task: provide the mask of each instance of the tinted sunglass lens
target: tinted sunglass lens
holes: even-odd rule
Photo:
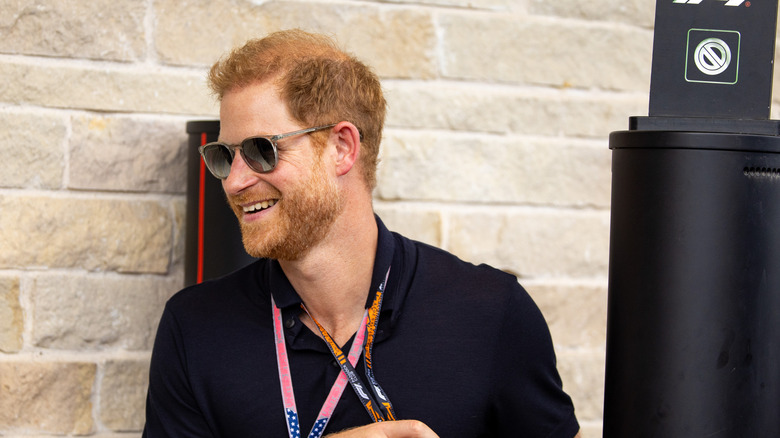
[[[210,170],[217,178],[224,179],[228,176],[231,168],[232,160],[232,156],[229,149],[225,146],[221,145],[212,145],[204,150],[203,154],[204,160]]]
[[[276,156],[275,149],[271,141],[266,138],[253,138],[245,141],[242,145],[243,156],[252,169],[260,173],[269,172],[274,169],[277,161]]]

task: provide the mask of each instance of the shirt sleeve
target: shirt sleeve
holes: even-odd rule
[[[563,390],[562,382],[556,367],[556,359],[548,327],[539,309],[524,289],[516,284],[517,292],[510,294],[503,318],[501,333],[494,362],[494,408],[497,437],[519,436],[553,438],[572,438],[580,431],[571,399]]]
[[[214,437],[199,408],[192,392],[188,376],[185,347],[179,326],[169,301],[164,311],[158,328],[151,359],[146,408],[146,422],[142,437],[150,438],[167,437]]]

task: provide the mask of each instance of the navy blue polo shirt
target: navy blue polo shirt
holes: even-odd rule
[[[375,291],[391,266],[373,352],[374,375],[393,403],[398,418],[422,420],[441,437],[573,437],[579,429],[570,397],[563,391],[548,328],[538,308],[514,277],[485,265],[473,266],[442,250],[390,233],[378,218],[379,237],[371,291]],[[299,321],[301,300],[275,260],[262,259],[227,276],[184,289],[170,299],[161,318],[151,360],[145,437],[287,437],[274,342],[271,294],[282,311],[291,372],[302,435],[307,435],[340,370],[324,342]],[[325,434],[370,423],[370,418],[351,387],[347,386],[328,424]],[[355,369],[365,381],[362,357]],[[352,340],[342,347],[347,352]]]

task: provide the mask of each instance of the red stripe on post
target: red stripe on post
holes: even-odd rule
[[[205,163],[201,157],[200,161],[199,184],[198,209],[198,226],[197,249],[197,283],[201,283],[203,280],[204,262],[204,231],[205,201],[205,188],[206,168]],[[207,143],[207,133],[201,133],[201,146]]]

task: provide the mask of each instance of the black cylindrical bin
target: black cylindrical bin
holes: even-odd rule
[[[609,438],[638,437],[780,437],[780,138],[771,136],[665,131],[623,131],[610,134],[613,161],[604,435]]]
[[[186,123],[186,129],[189,136],[188,150],[187,193],[187,220],[185,254],[185,285],[192,285],[207,279],[221,276],[248,264],[255,260],[245,252],[237,219],[227,203],[220,181],[209,173],[198,152],[198,147],[209,142],[216,141],[219,134],[219,121],[194,121]]]

